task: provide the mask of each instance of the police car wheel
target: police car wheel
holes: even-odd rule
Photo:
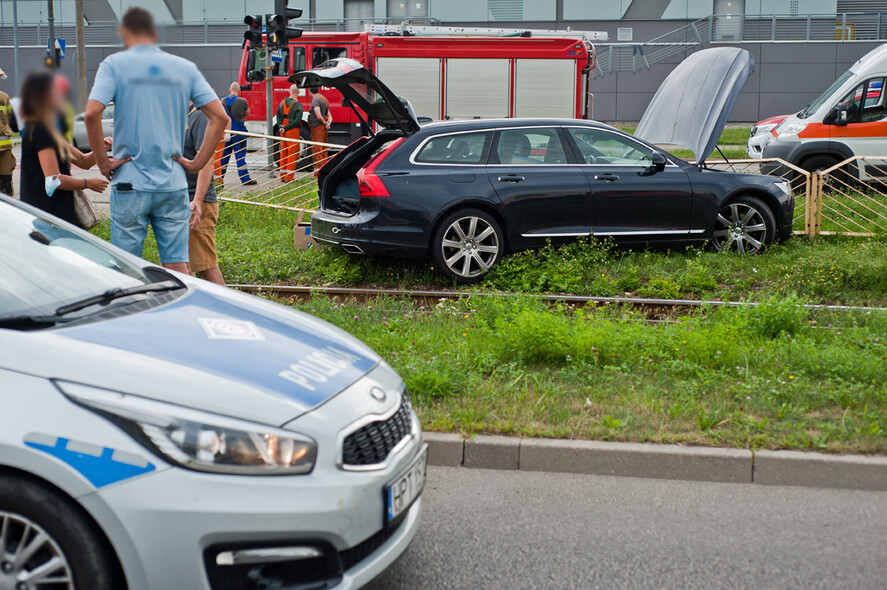
[[[49,487],[22,477],[2,474],[0,478],[0,589],[27,590],[42,588],[109,590],[126,587],[119,565],[109,544],[95,523],[70,499]]]

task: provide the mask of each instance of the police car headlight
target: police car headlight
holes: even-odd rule
[[[766,124],[764,125],[756,126],[752,128],[751,136],[754,137],[760,135],[768,134],[772,132],[777,126],[777,124]]]
[[[314,469],[317,453],[317,443],[310,438],[275,428],[180,407],[135,396],[66,382],[56,382],[57,387],[73,401],[112,420],[150,450],[168,461],[185,468],[202,471],[241,475],[265,475],[308,474]]]

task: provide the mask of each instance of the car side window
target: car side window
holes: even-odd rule
[[[648,166],[652,164],[653,150],[646,146],[626,137],[604,129],[586,128],[569,128],[569,133],[575,142],[583,159],[586,164],[603,164]]]
[[[496,153],[499,164],[513,165],[564,164],[568,163],[563,145],[556,129],[533,128],[529,129],[508,129],[499,131]]]
[[[479,132],[450,135],[444,135],[431,138],[422,148],[415,158],[416,163],[457,164],[479,164],[483,163],[485,151],[491,136],[491,132]]]
[[[840,102],[847,104],[847,123],[851,124],[878,121],[884,119],[887,114],[887,107],[885,107],[884,78],[872,78],[852,89]]]
[[[348,57],[347,48],[343,47],[314,47],[312,51],[312,63],[315,68],[332,59],[343,57]]]
[[[292,69],[293,73],[301,72],[307,69],[306,60],[306,52],[304,46],[291,46],[290,49],[292,53]]]
[[[883,86],[884,78],[870,80],[867,84],[866,99],[864,102],[860,120],[862,123],[879,121],[883,119],[887,116],[887,109],[885,111]]]

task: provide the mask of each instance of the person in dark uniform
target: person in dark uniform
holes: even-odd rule
[[[20,188],[21,200],[71,223],[76,223],[73,191],[89,189],[96,192],[103,192],[108,185],[108,180],[100,176],[89,178],[76,178],[70,175],[71,163],[85,170],[95,165],[95,154],[85,155],[68,143],[58,130],[55,119],[63,101],[53,74],[49,70],[29,73],[23,82],[21,94],[22,138],[21,184]],[[112,160],[112,169],[115,169],[130,159]]]
[[[232,151],[236,160],[239,177],[244,185],[256,185],[257,181],[251,179],[245,159],[247,145],[246,136],[231,135],[225,146],[220,163],[221,177],[224,178]],[[230,85],[230,94],[221,101],[230,119],[230,129],[233,131],[246,132],[245,119],[250,114],[248,102],[240,96],[240,86],[235,82]]]

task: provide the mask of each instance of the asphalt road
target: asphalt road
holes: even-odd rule
[[[506,589],[724,588],[887,589],[887,493],[554,474],[429,467],[423,526],[409,550],[370,590],[465,589]]]

